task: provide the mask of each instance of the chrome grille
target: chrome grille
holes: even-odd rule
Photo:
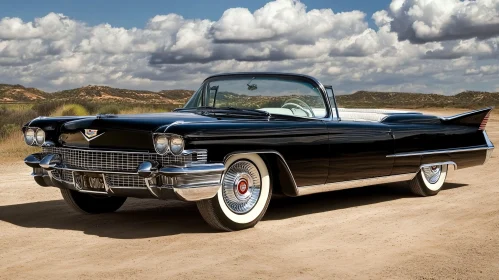
[[[111,174],[105,174],[106,183],[112,188],[117,188],[115,187],[122,188],[146,188],[145,179],[140,177],[137,175],[112,174]]]
[[[72,171],[66,170],[54,170],[50,171],[52,175],[55,179],[60,180],[71,183],[73,183],[73,176]]]
[[[60,154],[65,165],[71,168],[98,171],[110,171],[135,172],[139,164],[147,160],[153,160],[159,162],[161,166],[174,165],[180,165],[200,163],[206,163],[208,153],[204,150],[195,150],[183,155],[178,156],[172,155],[161,155],[154,153],[125,152],[121,151],[86,150],[55,147],[44,147],[42,152]]]

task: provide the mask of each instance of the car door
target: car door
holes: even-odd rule
[[[326,122],[328,131],[329,151],[329,170],[327,183],[331,183],[386,176],[390,175],[393,165],[393,158],[385,157],[394,152],[394,140],[389,126],[376,122],[365,122],[343,121],[332,120]]]

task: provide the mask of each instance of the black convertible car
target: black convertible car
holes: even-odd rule
[[[253,227],[264,215],[273,193],[289,196],[297,196],[382,183],[406,181],[415,195],[428,196],[437,194],[445,181],[448,168],[460,169],[484,164],[491,155],[494,147],[484,130],[492,107],[444,118],[405,111],[354,109],[344,109],[337,106],[331,86],[325,86],[315,79],[306,75],[271,73],[234,73],[217,75],[207,78],[185,106],[170,113],[131,115],[103,115],[80,117],[38,117],[22,127],[27,145],[42,146],[42,152],[29,155],[24,162],[32,168],[34,180],[41,186],[54,186],[60,188],[63,197],[69,205],[80,212],[93,214],[117,211],[128,197],[174,199],[196,202],[201,214],[208,224],[219,230],[230,231]]]

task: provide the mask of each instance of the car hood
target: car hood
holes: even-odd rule
[[[87,117],[69,121],[63,124],[61,131],[71,131],[85,129],[109,129],[113,130],[142,131],[153,132],[162,127],[170,125],[175,122],[200,122],[217,120],[215,118],[207,116],[203,116],[191,113],[174,113],[137,114],[129,115],[103,115]]]

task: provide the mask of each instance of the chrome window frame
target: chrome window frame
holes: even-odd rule
[[[302,74],[283,73],[275,72],[236,72],[234,73],[223,73],[210,76],[205,79],[200,87],[201,91],[197,89],[196,94],[201,94],[202,106],[206,106],[206,87],[205,85],[209,82],[218,78],[229,77],[254,76],[260,76],[283,77],[288,79],[295,78],[305,80],[316,86],[321,94],[325,105],[326,112],[326,116],[322,117],[310,117],[294,116],[300,118],[316,120],[320,120],[339,121],[339,116],[335,117],[332,110],[330,101],[325,88],[323,84],[318,80],[314,77]],[[191,101],[189,100],[186,105]]]

